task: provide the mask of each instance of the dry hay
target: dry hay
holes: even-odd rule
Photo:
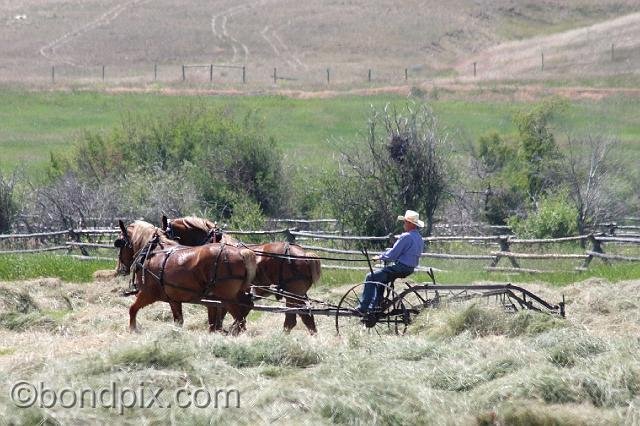
[[[492,418],[502,424],[534,419],[552,424],[574,418],[578,424],[602,424],[638,415],[625,394],[634,391],[640,364],[631,351],[636,350],[640,309],[634,298],[640,286],[640,280],[612,284],[595,278],[559,289],[537,284],[521,285],[555,302],[565,293],[567,304],[566,327],[545,329],[534,334],[474,334],[468,329],[447,337],[432,337],[440,324],[449,324],[467,308],[453,306],[425,311],[418,318],[427,328],[401,337],[362,334],[335,336],[333,318],[317,317],[319,336],[310,338],[300,322],[290,336],[281,334],[283,315],[254,312],[249,315],[247,333],[237,337],[208,334],[205,307],[184,304],[185,325],[181,329],[174,326],[167,303],[157,303],[140,311],[141,334],[128,334],[128,308],[134,299],[119,296],[118,290],[127,286],[127,277],[84,284],[70,284],[48,279],[0,284],[0,306],[15,306],[16,294],[32,299],[37,313],[51,317],[50,325],[14,330],[0,326],[0,372],[12,381],[20,379],[45,382],[54,388],[90,386],[100,388],[113,379],[123,386],[142,383],[160,384],[168,389],[204,384],[238,387],[243,391],[243,409],[237,412],[170,410],[171,415],[185,422],[274,422],[414,423],[428,415],[448,423],[469,424]],[[54,409],[45,411],[64,423],[77,423],[89,416],[103,423],[114,413],[104,411]],[[129,411],[127,422],[144,417],[149,421],[167,419],[168,410]],[[311,297],[325,299],[337,296],[336,290],[318,287]],[[0,415],[20,415],[10,403],[0,397]],[[485,311],[485,317],[492,321],[504,315]]]

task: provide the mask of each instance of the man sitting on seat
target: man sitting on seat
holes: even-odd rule
[[[385,262],[384,268],[378,269],[372,273],[367,274],[360,304],[358,310],[364,314],[378,307],[384,291],[384,286],[379,285],[379,283],[388,284],[397,278],[404,278],[411,274],[418,265],[420,257],[424,247],[424,242],[418,230],[424,226],[424,222],[419,219],[419,214],[411,210],[407,210],[404,216],[398,216],[398,220],[403,221],[403,228],[405,232],[400,236],[391,249],[389,249],[379,256],[374,257],[374,260],[381,260]],[[387,262],[395,262],[388,266]]]

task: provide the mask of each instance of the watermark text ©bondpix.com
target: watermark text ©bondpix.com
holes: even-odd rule
[[[43,382],[31,382],[22,380],[13,383],[9,391],[9,395],[12,401],[17,407],[24,408],[30,407],[49,408],[59,407],[66,408],[113,408],[121,415],[127,409],[168,408],[172,407],[185,408],[193,407],[202,409],[207,408],[219,409],[230,408],[240,408],[240,391],[233,389],[223,389],[203,387],[183,387],[169,391],[162,387],[141,383],[136,387],[123,386],[113,382],[106,386],[96,389],[88,387],[82,387],[78,389],[67,387],[55,389],[48,386]]]

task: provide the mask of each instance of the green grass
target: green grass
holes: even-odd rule
[[[115,262],[99,260],[84,261],[63,256],[59,256],[47,254],[31,254],[13,255],[0,255],[0,280],[9,281],[31,279],[44,277],[59,278],[64,281],[71,282],[88,282],[93,280],[92,275],[96,270],[105,269],[115,269]]]
[[[396,95],[360,96],[343,96],[327,99],[294,99],[281,96],[252,96],[243,97],[211,96],[203,97],[150,94],[124,94],[114,95],[96,92],[77,91],[63,92],[34,92],[0,89],[0,148],[3,154],[0,160],[0,171],[12,170],[16,164],[24,165],[29,175],[37,174],[49,160],[49,152],[67,153],[83,131],[107,131],[119,125],[124,115],[162,116],[188,104],[202,104],[226,108],[240,118],[252,110],[264,121],[266,133],[275,138],[290,162],[311,168],[310,173],[316,173],[335,164],[332,154],[337,152],[341,143],[353,143],[358,133],[365,130],[371,104],[381,109],[387,102],[403,102],[404,98]],[[565,113],[557,120],[559,133],[592,130],[614,134],[622,139],[625,148],[637,155],[640,137],[640,123],[635,113],[639,101],[630,97],[618,96],[596,101],[573,102]],[[462,144],[465,140],[474,141],[490,129],[511,134],[514,130],[511,117],[518,109],[526,107],[526,103],[507,100],[462,100],[449,96],[442,99],[429,101],[443,124],[449,129],[456,144]],[[479,93],[490,91],[490,88],[482,88]]]
[[[437,284],[466,284],[490,281],[518,283],[543,282],[555,286],[562,286],[593,277],[601,278],[611,282],[640,278],[640,262],[628,263],[618,262],[608,267],[596,258],[586,272],[574,272],[570,270],[578,264],[574,261],[564,264],[567,272],[540,273],[542,274],[488,272],[483,270],[486,263],[467,261],[462,262],[421,260],[421,265],[441,268],[444,270],[435,272]],[[0,280],[9,281],[31,279],[43,277],[59,278],[68,282],[92,282],[92,274],[97,270],[115,270],[115,261],[83,261],[67,257],[47,254],[25,254],[23,255],[0,255]],[[351,284],[355,285],[363,281],[366,271],[331,270],[324,268],[321,279],[316,288],[325,289]],[[418,272],[409,277],[413,282],[432,282],[427,273]],[[507,260],[502,260],[502,266],[508,266]],[[529,265],[520,265],[525,268]]]

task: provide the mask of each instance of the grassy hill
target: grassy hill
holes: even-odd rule
[[[180,65],[200,63],[246,66],[250,82],[264,85],[271,81],[274,67],[278,68],[278,74],[305,84],[326,82],[326,68],[332,68],[332,81],[351,84],[365,81],[368,69],[373,68],[373,79],[379,81],[402,80],[404,67],[415,80],[472,76],[471,62],[478,62],[479,78],[522,78],[539,70],[540,49],[550,49],[546,71],[556,70],[556,75],[606,75],[635,72],[639,44],[637,16],[624,16],[636,11],[637,2],[630,0],[581,0],[568,3],[556,0],[436,1],[401,0],[392,3],[376,1],[327,1],[267,0],[236,2],[227,0],[174,2],[165,0],[99,1],[68,1],[44,2],[31,0],[26,2],[5,2],[0,9],[0,51],[4,60],[0,69],[0,81],[49,81],[51,65],[56,66],[57,80],[100,80],[103,64],[107,67],[106,78],[112,81],[150,81],[153,76],[153,64],[158,64],[158,80],[181,80]],[[216,83],[240,82],[239,70],[221,68],[215,70]],[[207,81],[209,70],[188,70],[191,80]],[[619,46],[612,65],[608,54],[612,43]]]

